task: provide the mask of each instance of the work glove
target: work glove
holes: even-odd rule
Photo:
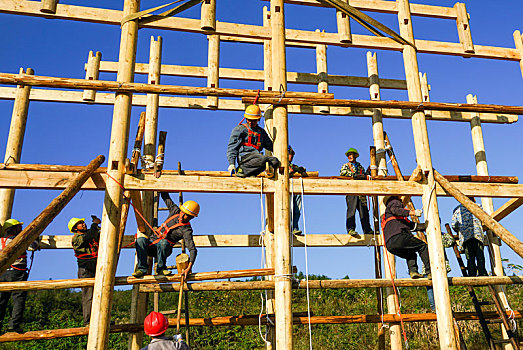
[[[422,209],[415,209],[415,213],[414,216],[419,217],[421,217],[422,213],[423,213]]]
[[[235,166],[232,164],[230,164],[228,168],[228,172],[230,172],[231,176],[236,173]]]

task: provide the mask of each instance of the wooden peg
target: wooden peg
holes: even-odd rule
[[[422,96],[422,101],[425,102],[430,102],[430,95],[429,97],[430,86],[429,86],[426,73],[420,73],[422,72],[419,73],[421,86]],[[428,115],[432,115],[431,111],[425,110],[425,114]]]
[[[523,36],[519,30],[516,30],[513,34],[516,49],[519,51],[521,59],[520,60],[520,66],[522,74],[523,77]]]
[[[154,175],[157,179],[158,178],[160,177],[162,172],[164,161],[164,157],[166,138],[167,132],[165,131],[160,131],[158,145],[158,149],[156,158],[154,166]]]
[[[220,42],[220,35],[208,35],[208,56],[207,79],[207,87],[214,88],[219,88],[219,64]],[[212,108],[218,108],[218,96],[207,96],[207,107]]]
[[[318,93],[328,93],[328,84],[327,61],[327,55],[326,51],[328,46],[321,44],[316,46],[316,57],[318,80]],[[321,106],[319,111],[322,113],[329,113],[330,109],[328,106]],[[316,28],[316,32],[320,32],[320,30]]]
[[[457,20],[456,18],[459,40],[463,47],[465,53],[475,53],[474,46],[472,40],[471,32],[470,28],[468,15],[465,4],[457,2],[454,6],[456,10],[457,16]],[[469,57],[471,56],[465,55],[462,57]]]
[[[264,90],[272,91],[272,61],[271,40],[264,40]],[[266,6],[263,9],[263,26],[270,30],[271,26],[270,18],[271,16],[270,12]]]
[[[41,4],[40,11],[44,13],[55,14],[58,2],[58,0],[41,0]]]
[[[338,10],[336,11],[337,21],[338,37],[340,42],[345,43],[352,43],[352,37],[350,25],[350,17],[348,16],[344,13]],[[342,1],[348,4],[349,4],[349,0],[340,0]]]
[[[201,29],[206,30],[215,31],[216,25],[216,0],[203,0],[201,7]]]
[[[89,52],[88,61],[86,67],[86,73],[85,80],[98,80],[99,78],[100,61],[102,56],[101,52],[96,51],[96,54],[93,54],[93,50]],[[83,95],[83,101],[89,101],[94,102],[96,95],[96,90],[84,90]]]

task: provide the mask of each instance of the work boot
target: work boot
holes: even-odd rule
[[[416,271],[413,271],[409,272],[410,277],[413,279],[419,279],[424,277],[424,276]]]
[[[238,167],[236,170],[236,176],[241,178],[245,178],[246,177],[244,172],[243,172],[242,168]]]
[[[146,275],[147,272],[143,270],[138,270],[136,271],[131,275],[136,278],[140,278]]]
[[[294,229],[292,232],[293,235],[299,236],[303,236],[303,235],[302,231],[298,229]]]
[[[266,177],[270,179],[274,178],[276,173],[276,172],[272,166],[268,164],[267,164],[265,172]]]
[[[353,229],[351,229],[347,231],[347,234],[351,235],[353,237],[357,237],[358,235],[358,233]]]
[[[172,272],[170,270],[166,269],[160,271],[156,274],[161,275],[168,276],[172,274]]]

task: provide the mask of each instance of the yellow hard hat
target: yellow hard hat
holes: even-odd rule
[[[187,201],[181,205],[180,209],[185,213],[194,217],[197,217],[199,213],[200,209],[200,207],[198,203],[194,201],[190,200]]]
[[[10,219],[6,220],[3,227],[4,231],[5,231],[11,227],[18,225],[23,225],[23,222],[19,222],[18,220],[14,219]]]
[[[74,234],[73,229],[77,223],[84,221],[85,223],[85,218],[71,218],[68,224],[69,231]]]
[[[246,119],[253,119],[257,120],[261,119],[261,111],[258,105],[249,105],[246,109],[244,115]]]

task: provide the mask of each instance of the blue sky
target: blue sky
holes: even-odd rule
[[[0,29],[4,34],[0,40],[4,49],[0,53],[0,72],[16,73],[20,67],[32,67],[37,75],[82,78],[89,50],[101,51],[103,60],[117,61],[120,33],[118,26],[0,14]],[[85,165],[98,154],[108,155],[113,106],[31,102],[22,158],[22,163]],[[520,105],[523,89],[521,71],[517,62],[418,54],[420,71],[427,73],[433,102],[466,102],[467,93],[477,94],[480,103]],[[160,109],[159,130],[168,130],[165,168],[176,169],[178,160],[186,170],[227,170],[225,152],[230,130],[243,118],[240,112],[165,109]],[[303,115],[289,115],[289,139],[297,153],[295,163],[326,176],[337,175],[341,166],[346,160],[344,153],[349,147],[356,147],[361,155],[359,162],[368,166],[368,149],[372,142],[371,118],[332,117]],[[201,216],[192,222],[196,234],[259,234],[261,225],[259,195],[231,194],[191,194],[184,197],[201,202]],[[443,174],[476,174],[469,123],[428,121],[428,128],[434,167]],[[514,48],[513,30],[522,30],[520,15],[523,11],[523,2],[511,0],[496,8],[489,0],[467,1],[474,44]],[[374,276],[372,247],[354,248],[308,248],[309,272],[333,277],[370,278]],[[145,29],[140,29],[136,62],[148,62],[150,35],[163,36],[163,64],[207,66],[207,41],[204,35]],[[523,176],[520,151],[523,147],[521,122],[510,125],[483,124],[483,129],[490,174]],[[308,196],[304,199],[307,233],[344,233],[345,201],[343,196]],[[200,248],[195,271],[206,271],[256,268],[260,266],[260,248]],[[76,277],[76,263],[72,250],[46,250],[37,253],[30,279],[61,279]],[[43,234],[67,234],[67,222],[72,217],[101,216],[104,192],[81,191],[49,226]],[[294,29],[336,31],[334,9],[288,5],[286,9],[286,27]],[[403,172],[408,175],[416,166],[411,121],[386,119],[383,124],[390,137]],[[367,76],[366,49],[328,47],[328,73],[358,76]],[[219,21],[261,25],[264,1],[218,0],[217,17]],[[222,43],[220,66],[228,68],[263,69],[263,49],[260,45]],[[20,190],[16,193],[13,217],[29,223],[59,192],[47,190]],[[455,21],[415,17],[413,21],[415,38],[458,42]],[[403,59],[400,52],[377,51],[380,78],[404,79]],[[315,50],[288,48],[287,65],[289,71],[316,72]],[[0,154],[5,152],[13,100],[0,101]],[[339,98],[369,98],[368,89],[335,87],[330,90]],[[128,275],[132,272],[134,249],[122,252],[117,275]],[[63,0],[65,4],[121,9],[122,2]],[[521,209],[501,222],[521,240]],[[164,84],[206,86],[205,79],[174,77],[161,78]],[[443,222],[449,222],[456,200],[441,197],[438,201]],[[263,89],[263,83],[220,80],[220,87]],[[397,17],[393,15],[369,13],[374,17],[397,31]],[[408,100],[406,91],[382,90],[382,99]],[[304,249],[294,249],[294,263],[300,271],[305,269]],[[134,138],[139,115],[145,108],[133,108],[130,135]],[[521,264],[521,258],[503,246],[502,254],[513,262]],[[442,0],[415,2],[452,7],[455,1]],[[289,90],[314,92],[315,86],[289,85]],[[163,1],[142,1],[142,9],[158,6]],[[398,264],[398,276],[406,277],[406,264],[402,260]],[[131,214],[126,234],[134,234],[136,226]],[[363,28],[352,22],[353,34],[368,34]],[[199,9],[191,9],[182,16],[199,18]],[[100,79],[115,80],[116,74],[102,73]],[[452,258],[452,276],[460,275]],[[146,82],[146,76],[136,76],[136,82]],[[506,200],[501,199],[494,202],[496,209]]]

